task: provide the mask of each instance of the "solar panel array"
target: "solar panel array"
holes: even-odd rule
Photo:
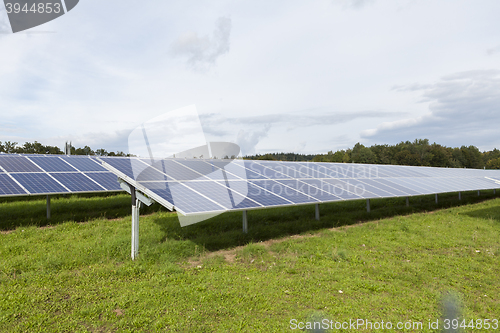
[[[0,196],[46,195],[51,194],[88,193],[114,191],[120,191],[121,189],[117,180],[117,176],[105,169],[96,158],[85,156],[45,155],[13,154],[0,154]]]
[[[429,194],[500,188],[500,170],[488,170],[376,165],[333,163],[294,162],[237,160],[165,159],[152,163],[150,159],[136,158],[99,157],[103,166],[158,202],[187,216],[204,213],[256,209],[277,206],[286,206],[363,199],[413,196]]]

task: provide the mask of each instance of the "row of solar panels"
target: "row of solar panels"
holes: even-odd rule
[[[448,192],[488,189],[500,187],[500,170],[455,169],[399,166],[326,163],[309,163],[266,161],[188,160],[166,159],[153,164],[148,159],[134,158],[65,156],[61,155],[13,155],[1,154],[0,159],[0,196],[51,194],[114,191],[121,191],[116,176],[121,177],[170,209],[175,208],[184,215],[212,212],[327,202],[345,200],[408,196]]]
[[[256,161],[187,160],[167,159],[152,163],[149,159],[135,158],[119,158],[101,157],[102,165],[158,202],[185,215],[189,215],[236,210],[256,209],[274,206],[281,206],[364,199],[411,196],[429,194],[500,188],[500,170],[483,170],[377,165],[298,162]]]
[[[114,191],[118,191],[122,190],[117,181],[117,176],[102,167],[101,163],[94,158],[90,158],[86,156],[41,155],[0,154],[0,196],[40,195],[51,194],[86,193]]]

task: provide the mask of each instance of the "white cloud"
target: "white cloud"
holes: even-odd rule
[[[205,132],[218,136],[226,135],[231,132],[228,128],[238,125],[248,127],[259,127],[271,125],[278,127],[284,127],[289,131],[298,128],[304,128],[317,126],[336,125],[345,123],[359,119],[386,118],[396,115],[392,112],[380,111],[372,110],[374,111],[342,112],[318,113],[313,110],[304,110],[291,113],[283,114],[271,114],[259,116],[247,116],[235,118],[229,117],[225,117],[219,114],[214,113],[201,115],[200,118]]]
[[[296,150],[306,140],[305,153],[319,152],[351,146],[360,140],[359,132],[369,129],[377,130],[380,123],[389,123],[407,118],[429,124],[425,113],[437,114],[437,109],[427,109],[428,104],[446,99],[423,94],[427,91],[438,92],[438,87],[419,85],[390,88],[401,82],[436,82],[441,75],[477,68],[499,68],[497,54],[486,56],[484,51],[498,44],[498,36],[490,32],[500,30],[498,1],[486,0],[482,7],[467,1],[458,6],[451,2],[400,0],[367,2],[336,0],[313,2],[279,0],[275,2],[234,2],[227,0],[212,2],[143,2],[139,14],[132,0],[112,1],[83,1],[69,13],[34,30],[56,32],[51,34],[5,34],[0,37],[0,104],[0,140],[34,141],[61,146],[66,139],[113,151],[126,149],[126,136],[112,134],[131,129],[151,118],[186,105],[196,104],[204,130],[212,141],[236,141],[241,130],[240,139],[257,152]],[[445,122],[433,129],[434,133],[444,132],[449,124]],[[252,133],[259,133],[268,125],[269,131],[252,140]],[[378,132],[396,131],[383,126]],[[400,8],[401,1],[413,5]],[[405,122],[392,124],[398,129]],[[405,124],[410,130],[419,126]],[[460,100],[461,96],[455,94],[450,97]],[[442,17],[447,17],[447,24],[443,25]]]
[[[370,4],[374,3],[374,0],[333,0],[334,2],[335,3],[340,1],[342,4],[344,8],[353,8],[358,9]]]
[[[421,90],[421,101],[429,103],[429,113],[418,117],[383,123],[376,127],[362,132],[361,136],[372,141],[385,142],[394,142],[422,138],[427,138],[437,142],[454,146],[463,144],[467,145],[474,144],[489,149],[495,146],[500,146],[500,138],[498,134],[498,126],[500,119],[500,70],[474,70],[447,75],[434,84],[402,86],[397,91],[410,91]]]
[[[240,130],[237,136],[236,142],[240,147],[242,155],[249,155],[255,153],[255,149],[258,143],[264,138],[268,135],[269,130],[271,126],[267,124],[262,130],[254,131],[250,131]]]
[[[12,30],[10,26],[10,22],[5,8],[3,4],[0,4],[0,34],[8,34],[12,33]]]
[[[499,44],[498,46],[491,48],[486,51],[487,55],[492,55],[498,53],[500,53],[500,45]]]
[[[212,37],[207,36],[199,37],[197,33],[193,32],[186,32],[175,41],[171,47],[171,51],[174,55],[179,56],[186,57],[189,65],[196,69],[205,69],[215,64],[218,58],[224,54],[229,52],[230,46],[231,23],[231,19],[227,17],[219,17],[216,22]]]

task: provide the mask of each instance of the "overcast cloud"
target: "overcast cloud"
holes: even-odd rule
[[[489,55],[493,55],[499,53],[500,53],[500,45],[497,46],[489,49],[488,48],[487,53]]]
[[[187,63],[195,69],[206,69],[210,66],[215,64],[217,58],[228,52],[230,48],[231,19],[227,17],[221,17],[216,20],[212,37],[207,36],[199,37],[197,33],[191,31],[183,34],[173,43],[171,50],[174,55],[187,58]]]
[[[397,142],[403,136],[427,138],[449,145],[467,145],[473,142],[481,146],[488,146],[493,142],[498,142],[498,124],[500,124],[500,70],[479,70],[455,73],[444,77],[434,84],[412,84],[405,87],[401,86],[397,87],[397,91],[418,91],[421,96],[421,103],[427,103],[429,112],[421,116],[393,122],[386,122],[373,129],[362,131],[362,137],[381,142]]]
[[[500,137],[495,133],[494,124],[498,123],[499,59],[500,1],[484,0],[479,7],[473,0],[416,1],[410,0],[364,1],[358,0],[322,0],[311,2],[292,0],[237,2],[227,0],[191,2],[161,1],[142,2],[140,13],[134,0],[86,0],[62,17],[21,34],[2,33],[0,60],[0,141],[36,141],[61,147],[70,140],[78,146],[88,145],[109,150],[126,150],[128,132],[142,123],[170,111],[195,103],[208,140],[238,142],[245,152],[265,153],[274,151],[316,153],[351,147],[355,144],[392,143],[426,137],[433,141],[453,146],[465,144],[487,149],[500,146]],[[0,24],[7,24],[5,12],[0,9]]]

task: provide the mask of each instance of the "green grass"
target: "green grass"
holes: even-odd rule
[[[130,261],[130,198],[122,194],[112,196],[62,197],[53,200],[51,226],[45,229],[45,200],[0,201],[0,226],[5,232],[0,235],[0,332],[153,332],[157,331],[206,332],[259,332],[290,331],[290,320],[306,321],[312,318],[327,318],[338,321],[361,318],[377,321],[422,321],[427,332],[427,323],[440,317],[440,299],[450,291],[460,296],[464,318],[499,318],[500,308],[498,285],[500,281],[500,200],[485,190],[480,197],[473,193],[464,194],[460,203],[455,194],[440,195],[440,205],[435,205],[433,196],[412,197],[408,209],[403,199],[372,200],[372,213],[366,213],[365,200],[321,205],[321,221],[314,220],[314,206],[292,207],[249,212],[249,234],[241,233],[241,213],[227,213],[189,227],[180,228],[176,216],[153,205],[140,220],[140,253],[138,261]]]

